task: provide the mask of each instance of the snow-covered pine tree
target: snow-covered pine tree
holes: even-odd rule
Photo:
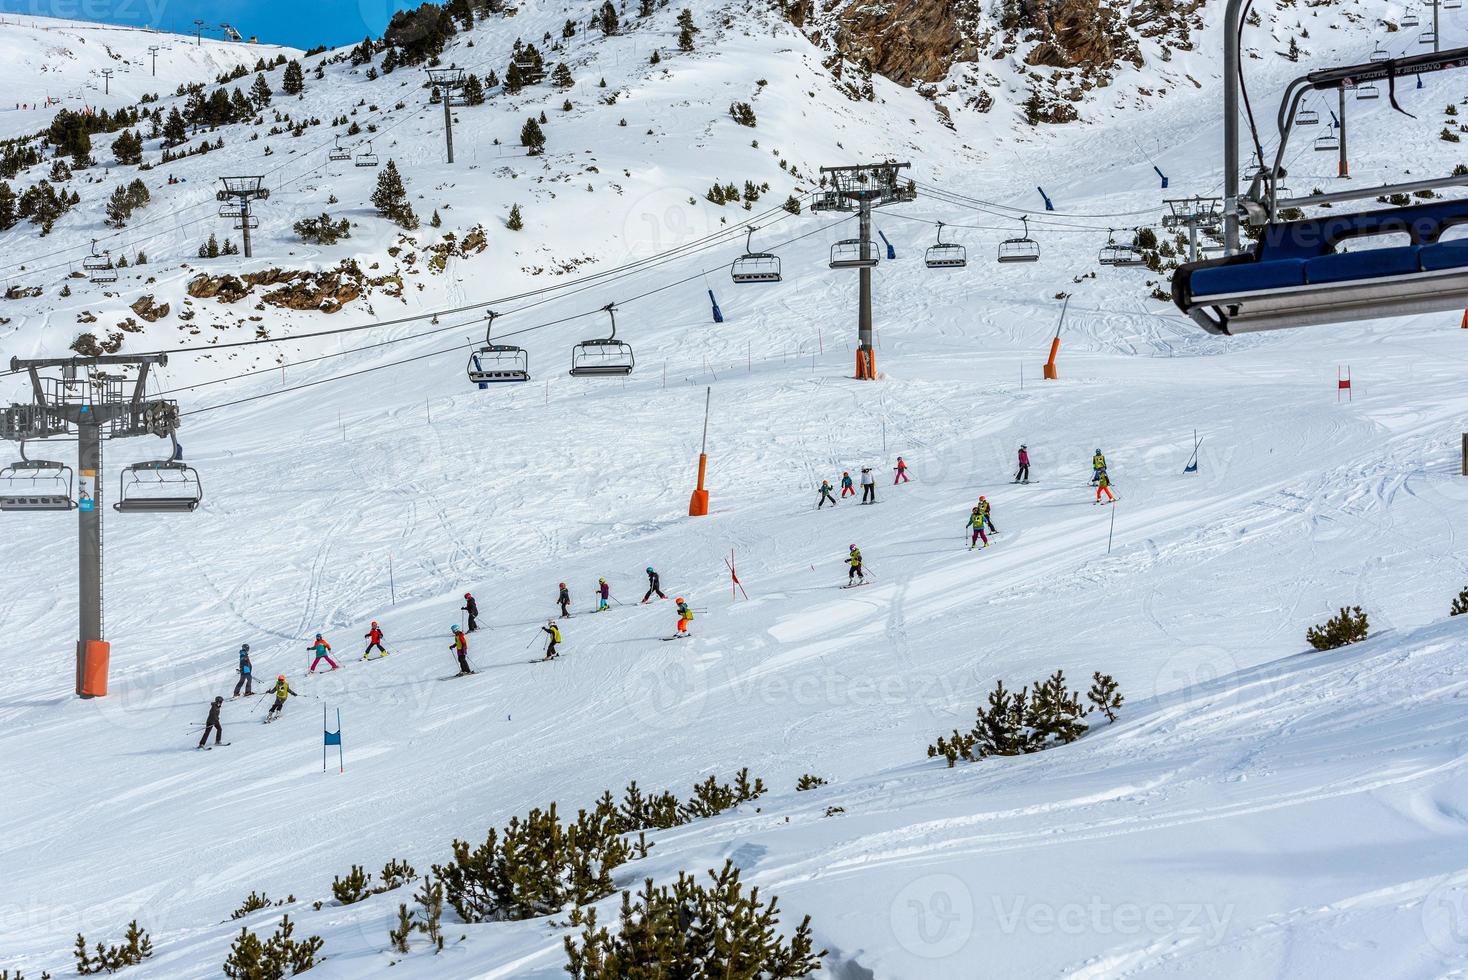
[[[298,61],[292,60],[287,64],[282,76],[282,91],[288,95],[298,95],[305,91],[304,75]]]
[[[408,230],[418,227],[418,220],[409,202],[405,185],[394,160],[390,159],[379,175],[376,188],[371,198],[372,204],[382,216]]]

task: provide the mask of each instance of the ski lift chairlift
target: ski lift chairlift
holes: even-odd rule
[[[357,154],[355,161],[355,166],[360,167],[378,167],[378,156],[372,151],[370,141],[367,145],[367,149]]]
[[[1384,62],[1390,60],[1390,54],[1385,48],[1378,44],[1370,55],[1370,61],[1374,63]]]
[[[574,377],[625,377],[631,373],[635,365],[635,359],[631,346],[616,339],[614,304],[608,304],[604,309],[611,318],[611,332],[607,338],[582,341],[573,347],[570,375]]]
[[[20,448],[21,460],[0,469],[0,511],[71,511],[75,505],[72,498],[73,474],[72,468],[61,462],[26,459],[23,441]]]
[[[1355,92],[1355,98],[1359,101],[1367,101],[1380,99],[1379,91],[1375,84],[1370,82],[1356,86]]]
[[[1317,110],[1311,109],[1301,109],[1295,114],[1294,123],[1297,126],[1314,126],[1319,124],[1319,114]]]
[[[731,265],[731,279],[735,284],[758,283],[777,283],[782,281],[780,258],[770,253],[764,252],[755,253],[752,249],[752,235],[757,229],[751,225],[748,230],[746,249],[746,253],[735,259]]]
[[[119,276],[110,258],[110,251],[105,251],[99,255],[96,250],[94,239],[91,248],[91,254],[83,259],[82,264],[83,270],[87,272],[90,281],[94,283],[104,283],[116,281]]]
[[[1442,0],[1441,7],[1444,9],[1452,10],[1461,9],[1462,5],[1462,0]]]
[[[840,240],[832,246],[830,253],[829,268],[833,269],[864,268],[871,268],[878,265],[880,259],[871,240],[854,239]]]
[[[1406,12],[1401,19],[1400,25],[1405,28],[1410,28],[1417,27],[1420,23],[1416,14],[1411,12]]]
[[[336,162],[343,162],[351,159],[352,155],[350,150],[340,145],[338,140],[333,148],[329,151],[328,156],[329,161]]]
[[[525,382],[530,380],[528,369],[528,354],[523,348],[513,345],[493,343],[490,338],[493,320],[498,314],[494,311],[488,311],[485,344],[470,354],[468,369],[468,379],[484,391],[491,383]]]
[[[112,506],[120,513],[193,513],[203,500],[202,485],[197,471],[183,462],[176,438],[170,434],[173,450],[170,459],[138,462],[125,467],[120,474],[119,500]]]
[[[1330,131],[1316,138],[1313,142],[1314,150],[1318,152],[1331,152],[1338,151],[1340,147],[1340,141],[1338,135],[1333,128]]]
[[[1021,220],[1024,230],[1020,237],[1005,239],[998,244],[997,261],[1001,263],[1024,262],[1034,262],[1040,259],[1040,248],[1038,242],[1029,237],[1028,233],[1027,216],[1021,216]]]
[[[1108,236],[1108,242],[1100,250],[1098,254],[1098,261],[1101,265],[1111,267],[1133,267],[1145,265],[1145,258],[1139,249],[1129,243],[1115,243],[1113,233],[1109,231]]]
[[[939,221],[937,225],[937,241],[935,245],[929,247],[925,253],[925,267],[932,269],[945,269],[962,268],[966,266],[966,250],[964,246],[954,243],[943,243],[941,237],[944,222]]]
[[[1419,43],[1423,45],[1429,45],[1434,43],[1436,39],[1436,35],[1434,31],[1428,30],[1421,33],[1419,37]]]

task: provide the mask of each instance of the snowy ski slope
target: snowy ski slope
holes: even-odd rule
[[[878,80],[879,104],[850,103],[829,88],[817,53],[786,27],[722,28],[713,5],[695,7],[700,50],[677,55],[672,8],[622,38],[573,42],[571,93],[538,88],[458,112],[455,166],[441,162],[441,116],[406,68],[372,82],[337,65],[309,85],[301,112],[378,121],[374,150],[397,160],[424,221],[409,252],[483,222],[491,247],[431,275],[386,252],[399,238],[366,204],[376,171],[325,162],[326,126],[295,139],[226,136],[226,149],[180,162],[128,229],[102,229],[100,202],[128,169],[80,189],[85,203],[44,239],[24,225],[0,236],[1,274],[46,294],[0,307],[4,359],[65,351],[85,309],[113,322],[143,290],[180,306],[192,268],[330,267],[345,256],[405,274],[404,301],[377,294],[331,317],[196,301],[198,337],[169,317],[126,339],[130,351],[254,337],[256,322],[278,337],[495,301],[497,330],[530,350],[530,384],[480,392],[464,381],[465,344],[483,335],[478,310],[298,343],[173,356],[159,383],[191,413],[180,436],[207,492],[191,518],[106,516],[110,697],[72,698],[72,518],[5,515],[0,747],[8,800],[0,812],[0,965],[66,976],[76,932],[111,942],[137,916],[158,951],[138,977],[215,977],[239,926],[228,915],[252,889],[294,898],[298,932],[325,938],[323,977],[405,976],[563,977],[562,926],[546,920],[451,927],[445,953],[387,954],[399,894],[341,909],[330,901],[332,876],[402,857],[421,870],[534,805],[578,807],[629,782],[676,791],[746,765],[772,788],[754,807],[655,835],[652,855],[618,871],[623,887],[733,860],[796,921],[809,914],[834,977],[1453,976],[1468,953],[1468,785],[1461,774],[1468,675],[1447,606],[1468,575],[1455,535],[1468,487],[1458,474],[1463,338],[1454,317],[1424,317],[1227,340],[1210,337],[1147,295],[1155,274],[1095,266],[1108,229],[1152,221],[1162,205],[1152,159],[1173,177],[1168,195],[1217,192],[1217,31],[1084,106],[1082,123],[1033,131],[1016,124],[1019,95],[944,129],[922,97]],[[812,185],[780,168],[773,149],[808,176],[820,165],[910,157],[920,198],[877,219],[899,256],[875,272],[880,382],[851,383],[855,282],[824,267],[829,246],[856,228],[828,214],[772,215],[754,241],[783,257],[785,282],[735,288],[726,275],[746,221]],[[1078,687],[1097,669],[1115,675],[1127,700],[1119,719],[1066,748],[946,770],[923,752],[936,735],[967,724],[997,678],[1017,688],[1061,667]],[[1400,95],[1414,122],[1380,104],[1356,113],[1355,181],[1448,171],[1462,152],[1434,135],[1465,81],[1445,74]],[[211,178],[255,166],[273,171],[254,263],[191,258],[215,220]],[[267,731],[260,699],[226,703],[224,750],[192,749],[209,700],[229,690],[241,641],[264,679],[285,672],[302,693]],[[603,334],[609,301],[639,363],[626,382],[568,379],[570,344]],[[564,8],[530,3],[454,55],[501,71],[512,41],[558,30]],[[1305,10],[1318,59],[1364,60],[1375,41],[1365,25],[1328,19],[1349,7]],[[120,253],[146,248],[151,262],[108,289],[67,277],[87,240],[101,238]],[[1370,612],[1374,639],[1344,652],[1305,653],[1304,629],[1357,602]],[[815,510],[815,485],[868,464],[879,472],[878,506]],[[470,637],[477,677],[453,680],[449,638],[465,590],[477,595],[487,628]],[[672,645],[672,602],[638,606],[648,563],[697,610],[693,639]],[[301,245],[289,225],[326,208],[354,220],[353,238],[327,249]],[[560,662],[532,664],[560,580],[574,595]],[[685,518],[708,386],[711,516]],[[931,273],[920,264],[938,219],[970,250],[966,270]],[[991,261],[1024,212],[1045,256],[1027,269]],[[1250,88],[1268,106],[1292,70],[1261,36]],[[318,769],[322,706],[343,714],[346,773]],[[751,213],[702,201],[713,180],[771,184]],[[961,527],[979,493],[994,503],[995,546],[970,554]],[[597,281],[573,281],[725,230],[710,248]],[[1097,508],[1087,481],[1093,449],[1105,448],[1120,503]],[[1071,294],[1057,384],[1038,380],[1064,291]],[[548,155],[526,159],[513,144],[525,117],[545,109]],[[1292,181],[1333,187],[1333,156],[1301,152]],[[849,542],[866,553],[873,584],[838,592]],[[341,672],[304,676],[316,630],[341,654]],[[156,445],[109,443],[107,493],[121,464],[154,455]],[[390,658],[356,661],[372,618],[386,629]],[[965,210],[929,189],[1036,211]],[[731,99],[751,100],[760,121],[749,131],[723,113]],[[1009,483],[1019,444],[1030,446],[1035,484]],[[749,599],[732,600],[724,560],[733,551]],[[620,603],[589,616],[598,575]],[[912,484],[889,487],[896,455],[912,465]],[[1199,473],[1183,475],[1196,430],[1203,440]],[[1334,378],[1349,365],[1356,390],[1340,402]],[[705,289],[714,288],[727,322],[711,325]],[[1039,212],[1037,182],[1057,201],[1053,218]],[[1141,98],[1189,75],[1201,85]],[[808,771],[831,785],[795,794]],[[279,910],[244,920],[268,932]],[[527,228],[502,226],[518,202]]]

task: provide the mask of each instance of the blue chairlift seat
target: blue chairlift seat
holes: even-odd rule
[[[1278,223],[1267,226],[1258,245],[1251,252],[1181,265],[1174,275],[1171,288],[1175,304],[1208,332],[1225,334],[1431,312],[1460,311],[1468,307],[1468,239],[1438,241],[1451,227],[1468,225],[1468,199]],[[1386,235],[1407,238],[1409,243],[1350,250],[1351,240]]]

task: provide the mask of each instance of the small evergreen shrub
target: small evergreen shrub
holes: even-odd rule
[[[286,977],[306,972],[316,965],[316,958],[325,943],[319,936],[312,936],[302,942],[293,939],[294,924],[284,914],[280,924],[270,938],[263,942],[244,926],[233,944],[223,966],[223,973],[231,980],[282,980]]]
[[[743,126],[756,127],[756,116],[749,103],[737,101],[730,105],[729,113],[736,123]]]
[[[395,889],[406,885],[414,878],[416,873],[412,866],[403,861],[394,859],[387,862],[379,875],[380,885],[375,891],[379,893]]]
[[[353,865],[349,873],[345,878],[335,876],[331,888],[334,896],[341,905],[350,905],[359,902],[375,892],[369,887],[373,876],[364,873],[362,866]]]
[[[1308,629],[1306,635],[1307,642],[1316,650],[1331,650],[1366,639],[1368,631],[1368,617],[1358,605],[1349,609],[1342,607],[1337,615],[1328,620],[1325,624],[1314,626]]]
[[[79,976],[103,973],[113,973],[126,967],[140,964],[153,955],[151,940],[146,931],[134,920],[129,923],[122,945],[104,946],[101,942],[95,945],[96,957],[88,955],[85,938],[78,932],[74,952]]]
[[[231,919],[239,919],[258,910],[270,907],[271,903],[267,895],[252,891],[239,908],[231,914]]]
[[[817,971],[826,951],[815,952],[808,915],[787,940],[780,936],[777,898],[762,903],[757,886],[746,893],[731,860],[717,873],[710,870],[711,885],[705,885],[683,872],[672,886],[655,887],[649,878],[634,899],[632,892],[623,892],[617,932],[598,926],[594,908],[572,922],[583,927],[579,940],[569,935],[563,939],[568,961],[564,969],[575,980],[613,980],[630,977],[716,977],[734,980],[805,977]]]
[[[826,779],[812,774],[803,774],[798,780],[796,786],[796,791],[798,792],[811,790],[828,784]]]
[[[1468,587],[1465,587],[1452,602],[1450,609],[1450,616],[1456,616],[1468,612]]]
[[[1058,670],[1048,678],[1012,693],[1000,679],[987,698],[987,707],[978,707],[974,726],[967,733],[955,729],[949,735],[940,737],[926,749],[929,758],[943,757],[951,768],[960,760],[971,762],[990,756],[1009,756],[1032,753],[1079,739],[1089,729],[1083,719],[1093,710],[1100,710],[1112,721],[1123,700],[1112,677],[1095,672],[1092,687],[1086,696],[1092,707],[1083,706],[1080,693],[1068,688],[1063,672]]]
[[[347,219],[333,220],[328,212],[323,212],[319,217],[303,219],[293,224],[293,229],[302,240],[314,244],[331,245],[344,238],[350,238],[350,223]]]

